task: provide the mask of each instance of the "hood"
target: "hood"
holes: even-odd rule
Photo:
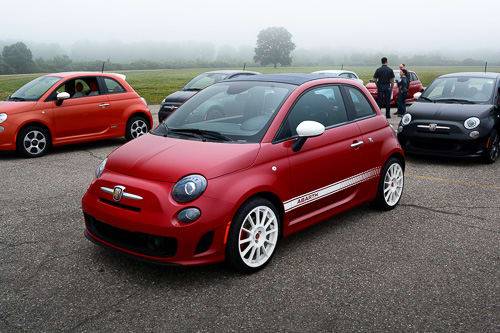
[[[489,114],[493,107],[492,105],[476,104],[455,104],[447,103],[415,102],[408,108],[407,112],[411,114],[414,119],[444,120],[455,121],[464,121],[470,117],[474,117],[483,118]]]
[[[255,161],[261,144],[244,144],[209,142],[205,142],[164,137],[149,134],[131,141],[110,154],[105,169],[134,177],[158,181],[175,183],[184,176],[191,174],[200,174],[209,179],[217,177],[243,169],[248,168]]]
[[[1,101],[0,104],[0,113],[5,113],[9,115],[33,110],[33,109],[37,102],[33,101],[20,102],[10,101]]]
[[[165,97],[165,103],[183,103],[196,94],[199,91],[177,91]]]

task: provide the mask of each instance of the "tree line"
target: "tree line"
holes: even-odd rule
[[[282,27],[271,27],[261,31],[258,35],[255,49],[243,48],[239,50],[229,47],[221,47],[217,56],[213,56],[214,50],[209,47],[203,55],[199,56],[188,55],[187,49],[177,48],[174,55],[168,59],[162,60],[166,55],[161,56],[159,50],[151,51],[151,59],[139,59],[126,61],[123,56],[117,63],[111,59],[103,59],[87,60],[92,49],[90,44],[82,50],[86,50],[87,54],[85,58],[72,59],[69,55],[59,54],[52,57],[34,57],[29,47],[23,41],[4,46],[0,54],[0,74],[15,74],[45,72],[78,71],[92,71],[101,70],[104,62],[105,70],[140,70],[174,68],[186,68],[203,67],[208,68],[241,67],[245,64],[265,66],[271,65],[275,67],[280,66],[314,66],[335,67],[343,65],[350,66],[377,66],[382,55],[390,58],[392,63],[407,63],[413,66],[483,66],[485,61],[471,58],[460,60],[446,58],[438,54],[427,54],[407,56],[403,56],[396,54],[368,53],[344,53],[334,50],[314,51],[302,49],[297,49],[292,40],[292,34]],[[500,61],[495,56],[496,61],[490,62],[490,65],[500,65]],[[127,48],[122,46],[120,54],[127,53]],[[196,50],[202,48],[204,46],[197,45]]]

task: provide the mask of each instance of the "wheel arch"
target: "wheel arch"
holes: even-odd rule
[[[44,128],[48,132],[50,141],[52,144],[53,136],[49,126],[43,122],[35,120],[31,120],[23,123],[19,126],[15,134],[15,144],[17,145],[18,138],[21,131],[25,128],[31,126],[36,126]]]
[[[136,110],[131,112],[127,115],[126,121],[126,125],[133,117],[138,116],[144,118],[149,124],[149,128],[152,129],[153,125],[153,121],[151,115],[148,114],[144,111],[140,110]]]

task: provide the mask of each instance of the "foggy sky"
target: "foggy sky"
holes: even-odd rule
[[[185,1],[135,0],[89,0],[56,2],[35,0],[5,1],[0,4],[0,39],[41,42],[68,45],[81,40],[134,42],[143,41],[185,41],[208,42],[218,45],[254,45],[259,30],[271,26],[283,26],[293,34],[293,41],[301,48],[325,48],[378,51],[389,50],[424,51],[499,50],[500,25],[498,19],[500,11],[500,0],[415,0],[411,1],[393,0],[378,1],[374,0],[322,0],[266,0],[241,1],[237,0],[191,0]]]

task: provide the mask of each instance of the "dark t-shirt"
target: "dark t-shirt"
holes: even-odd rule
[[[393,70],[386,65],[383,65],[377,69],[373,77],[378,80],[377,81],[377,86],[383,85],[384,86],[389,85],[392,79],[396,78],[395,77]]]

